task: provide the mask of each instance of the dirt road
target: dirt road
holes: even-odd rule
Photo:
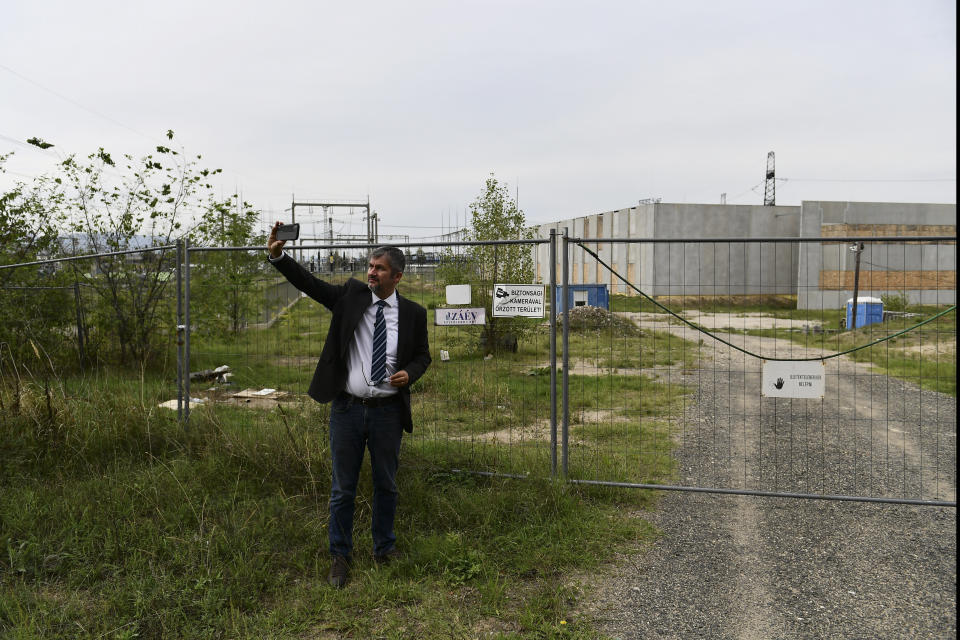
[[[657,543],[635,555],[624,555],[603,580],[586,610],[612,638],[736,638],[752,640],[779,638],[956,638],[956,508],[680,493],[664,493],[656,512],[636,514],[653,522],[663,534]],[[687,404],[677,450],[683,484],[813,493],[956,500],[956,400],[871,372],[867,366],[842,358],[827,361],[827,394],[823,401],[759,398],[760,361],[721,345],[704,341],[699,368],[687,380],[698,389]],[[751,351],[796,357],[819,354],[785,341],[722,333],[725,338]],[[687,327],[665,324],[659,327],[690,340],[699,338]]]

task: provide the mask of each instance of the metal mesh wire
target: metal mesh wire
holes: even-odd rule
[[[867,241],[859,259],[858,296],[882,301],[881,317],[855,328],[847,328],[854,258],[846,238],[823,240],[559,240],[555,263],[537,258],[535,279],[547,286],[545,317],[521,320],[503,344],[484,344],[482,327],[435,325],[435,309],[447,307],[442,256],[462,258],[469,244],[403,246],[409,260],[399,292],[427,309],[432,365],[412,391],[415,431],[404,442],[406,460],[482,473],[548,477],[554,473],[572,481],[661,488],[853,499],[955,503],[956,415],[955,240],[902,237]],[[267,263],[262,248],[193,248],[177,261],[172,251],[151,331],[154,339],[146,397],[155,403],[191,397],[190,412],[202,411],[234,429],[252,429],[296,415],[305,419],[318,438],[325,438],[327,409],[305,395],[326,335],[331,313],[297,291]],[[2,281],[3,306],[30,315],[5,323],[0,373],[4,386],[26,370],[41,371],[41,351],[66,385],[89,390],[110,383],[144,396],[144,386],[117,368],[121,347],[111,336],[116,329],[95,256],[37,277],[37,264],[3,267],[20,275]],[[825,396],[814,399],[769,397],[761,387],[764,362],[812,359],[824,362]],[[549,304],[553,291],[562,293],[565,260],[569,285],[612,286],[610,309],[570,309],[565,369],[560,337],[563,315]],[[365,275],[357,247],[347,247],[333,263],[301,246],[290,253],[331,283]],[[492,285],[466,269],[461,279],[477,293]],[[527,245],[536,258],[545,254],[542,240]],[[143,284],[132,280],[125,299],[132,299]],[[178,352],[184,363],[178,385]],[[189,319],[190,332],[178,331]]]

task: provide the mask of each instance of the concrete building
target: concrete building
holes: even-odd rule
[[[800,245],[798,293],[798,308],[841,308],[852,295],[856,255],[846,242],[829,242],[830,237],[859,237],[956,236],[956,206],[944,204],[873,203],[809,201],[801,204],[800,236],[807,238],[824,238],[824,242]],[[888,294],[906,295],[911,302],[927,304],[954,304],[956,299],[956,243],[924,243],[913,241],[864,243],[859,274],[859,295],[879,297]]]
[[[774,294],[798,295],[798,308],[840,308],[852,294],[854,254],[846,249],[845,243],[829,242],[798,243],[795,238],[824,238],[849,236],[956,235],[955,205],[828,202],[813,201],[794,206],[728,205],[653,203],[540,225],[536,230],[537,237],[548,237],[551,228],[585,240],[584,244],[629,281],[651,296],[765,295]],[[861,295],[907,294],[913,302],[947,304],[955,301],[955,243],[923,244],[876,244],[861,254]],[[608,283],[611,293],[634,295],[634,291],[581,247],[573,245],[569,259],[571,284]],[[541,282],[549,280],[549,247],[540,245],[535,251],[536,278]],[[589,243],[590,238],[631,239],[630,243]],[[766,242],[743,242],[738,239],[762,239]]]

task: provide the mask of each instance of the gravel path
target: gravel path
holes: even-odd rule
[[[654,523],[663,534],[651,548],[619,558],[584,609],[611,638],[738,638],[752,640],[788,638],[956,638],[956,509],[951,508],[665,492],[655,512],[636,514]],[[950,500],[956,500],[956,400],[869,372],[868,368],[843,358],[828,361],[828,393],[823,402],[762,398],[745,390],[759,388],[760,363],[731,350],[708,346],[698,370],[687,380],[699,389],[686,406],[677,452],[682,483],[690,485]],[[752,350],[805,355],[795,344],[745,336],[724,336]],[[689,339],[681,326],[668,329]]]

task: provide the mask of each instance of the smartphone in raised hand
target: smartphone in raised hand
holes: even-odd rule
[[[297,240],[299,236],[300,223],[294,223],[292,224],[285,224],[278,226],[276,240],[285,241]]]

